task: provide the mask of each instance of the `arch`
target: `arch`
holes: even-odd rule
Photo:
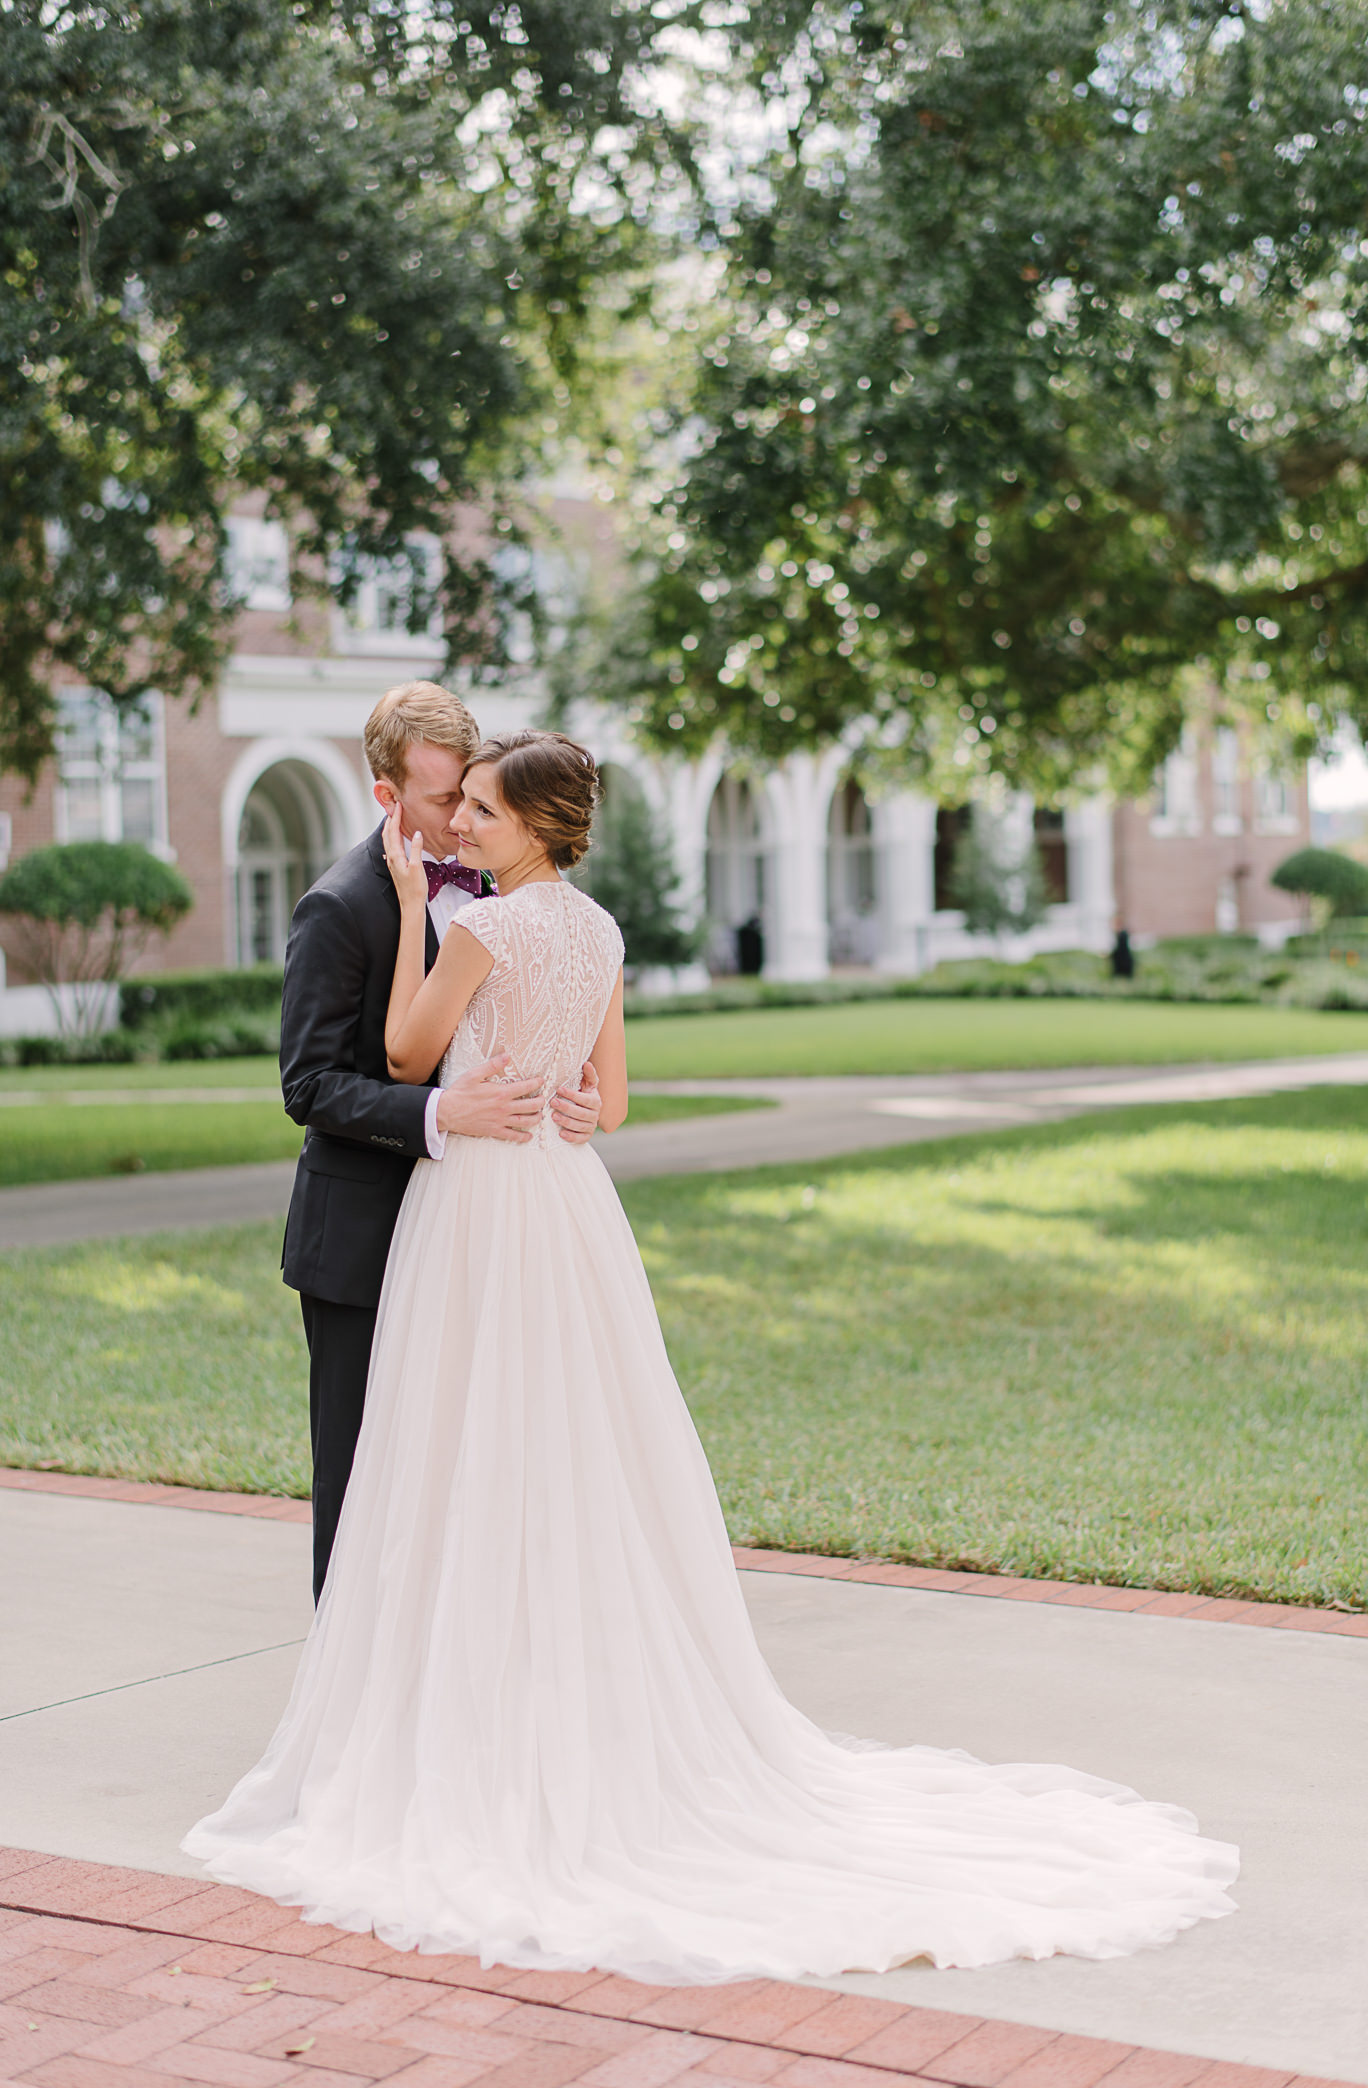
[[[763,961],[764,928],[771,894],[770,841],[764,794],[742,773],[727,770],[718,778],[709,803],[706,821],[706,882],[707,910],[713,933],[709,957],[710,970],[759,970]]]
[[[872,809],[858,781],[849,774],[838,781],[831,797],[827,823],[827,901],[829,961],[834,966],[870,966],[876,961],[880,947],[878,854]]]
[[[710,748],[694,761],[676,761],[667,769],[658,763],[652,771],[659,780],[661,810],[673,834],[677,863],[681,878],[681,904],[688,917],[699,920],[707,915],[707,821],[713,795],[725,764],[719,749]]]
[[[1048,901],[1052,905],[1068,904],[1072,896],[1072,885],[1069,840],[1066,815],[1062,809],[1036,805],[1032,814],[1032,831]]]
[[[228,961],[233,964],[280,960],[293,906],[304,890],[336,859],[366,834],[372,824],[360,779],[339,748],[326,741],[275,739],[255,742],[239,759],[225,785],[221,806],[223,856],[227,893]]]

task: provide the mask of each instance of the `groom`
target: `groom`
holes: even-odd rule
[[[287,1219],[282,1264],[285,1283],[300,1293],[310,1364],[315,1601],[321,1593],[360,1428],[376,1314],[390,1241],[415,1158],[441,1160],[449,1134],[528,1142],[540,1117],[540,1079],[502,1080],[506,1054],[460,1076],[449,1088],[395,1084],[388,1074],[383,1032],[399,937],[400,911],[377,829],[323,874],[294,910],[285,956],[280,1058],[285,1110],[307,1128]],[[398,804],[405,838],[421,831],[428,870],[427,968],[435,961],[441,935],[468,901],[494,888],[445,853],[449,823],[460,802],[462,772],[480,742],[475,722],[459,699],[432,682],[414,681],[387,691],[367,721],[363,743],[377,802],[387,817]],[[586,1067],[579,1090],[560,1089],[550,1110],[562,1136],[577,1143],[592,1137],[601,1107],[593,1067]]]

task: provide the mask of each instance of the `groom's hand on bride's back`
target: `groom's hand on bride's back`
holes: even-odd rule
[[[542,1109],[540,1080],[535,1078],[510,1082],[501,1077],[510,1060],[505,1053],[462,1075],[442,1091],[437,1110],[437,1127],[442,1132],[465,1137],[487,1137],[514,1142],[528,1142],[534,1136]]]
[[[579,1086],[561,1086],[551,1100],[550,1113],[562,1139],[572,1143],[583,1143],[591,1139],[597,1128],[602,1105],[597,1073],[592,1062],[585,1062]]]

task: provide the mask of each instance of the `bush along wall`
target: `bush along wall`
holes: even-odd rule
[[[130,1030],[172,1021],[211,1021],[248,1015],[279,1017],[283,975],[279,965],[261,965],[240,969],[209,969],[139,976],[124,981],[120,987],[120,1024]]]
[[[699,994],[657,998],[627,995],[626,1014],[636,1019],[673,1014],[903,998],[1094,998],[1261,1004],[1330,1009],[1368,1009],[1368,935],[1358,947],[1338,932],[1322,937],[1299,938],[1282,950],[1264,949],[1252,935],[1178,937],[1137,953],[1136,976],[1129,980],[1113,979],[1107,958],[1081,950],[1045,953],[1016,964],[987,957],[944,962],[916,978],[839,979],[804,983],[728,979]]]
[[[219,969],[135,976],[120,983],[118,1028],[87,1039],[68,1039],[49,1035],[0,1039],[0,1066],[119,1063],[271,1055],[278,1053],[282,968],[265,965],[238,970]]]
[[[1292,936],[1284,946],[1287,953],[1299,959],[1314,958],[1342,962],[1352,966],[1368,964],[1368,920],[1351,919],[1329,925],[1325,930]]]
[[[800,982],[724,978],[702,992],[674,996],[626,995],[626,1014],[635,1020],[667,1015],[826,1005],[907,998],[1093,998],[1241,1003],[1368,1011],[1368,921],[1360,931],[1352,921],[1342,929],[1294,938],[1281,950],[1264,949],[1253,937],[1237,935],[1175,938],[1138,953],[1135,979],[1114,980],[1106,957],[1080,950],[1047,953],[1016,964],[985,957],[944,963],[915,979],[875,976]],[[140,1059],[212,1059],[277,1053],[279,1045],[280,968],[264,966],[242,971],[210,971],[135,978],[121,987],[122,1026],[82,1042],[51,1037],[0,1039],[0,1066],[128,1062]]]
[[[121,988],[121,1022],[127,1031],[145,1045],[150,1055],[169,1060],[202,1060],[275,1054],[279,1048],[282,969],[276,964],[237,969],[202,970],[129,979]]]
[[[145,1044],[124,1029],[115,1029],[89,1038],[75,1039],[48,1034],[0,1039],[0,1067],[15,1068],[68,1064],[126,1064],[157,1056],[150,1039]]]

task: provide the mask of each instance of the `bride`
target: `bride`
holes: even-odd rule
[[[215,1876],[400,1948],[478,1954],[486,1964],[611,1970],[656,1983],[881,1970],[920,1956],[956,1968],[1063,1952],[1101,1959],[1165,1941],[1200,1919],[1230,1912],[1236,1850],[1199,1837],[1191,1815],[1064,1766],[982,1763],[959,1751],[881,1747],[824,1734],[783,1698],[754,1641],[708,1466],[668,1361],[644,1271],[612,1183],[592,1146],[563,1143],[546,1115],[530,1145],[453,1137],[443,1160],[416,1163],[388,1259],[360,1440],[327,1581],[287,1709],[263,1759],[182,1845]],[[517,1077],[539,1076],[547,1100],[592,1057],[603,1093],[602,1128],[619,1126],[627,1108],[620,937],[613,919],[561,876],[587,849],[598,784],[591,757],[560,734],[525,732],[484,744],[468,768],[453,825],[462,863],[494,873],[500,895],[463,908],[425,982],[422,839],[406,854],[395,816],[384,839],[403,919],[385,1042],[395,1078],[422,1082],[443,1051],[442,1080],[507,1050]]]

